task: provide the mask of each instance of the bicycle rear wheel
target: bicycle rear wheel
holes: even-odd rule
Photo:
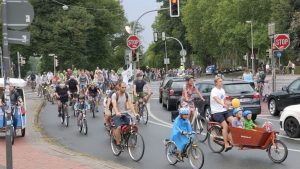
[[[148,120],[148,110],[146,105],[141,105],[139,115],[140,113],[140,120],[145,126],[147,124]]]
[[[176,155],[176,151],[177,149],[175,144],[173,143],[175,142],[170,142],[168,143],[167,143],[165,151],[167,159],[170,165],[175,165],[178,161]]]
[[[205,142],[208,137],[208,123],[206,119],[201,116],[198,117],[200,118],[197,118],[193,126],[194,128],[195,133],[196,131],[196,139],[203,143],[204,142]]]
[[[189,162],[192,167],[192,168],[197,169],[201,169],[203,167],[204,161],[204,156],[203,152],[199,147],[195,146],[192,145],[188,151],[188,156]]]
[[[129,154],[132,160],[137,162],[141,160],[144,154],[145,146],[143,137],[138,133],[131,133],[127,141],[127,145]]]
[[[209,148],[215,153],[221,153],[225,148],[224,142],[223,140],[222,131],[221,127],[217,126],[212,126],[208,131],[209,135],[208,140]]]
[[[95,102],[93,101],[91,105],[91,111],[94,119],[95,117]]]

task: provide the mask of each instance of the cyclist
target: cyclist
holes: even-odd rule
[[[84,90],[87,88],[87,84],[89,83],[89,78],[88,77],[83,70],[82,70],[80,74],[78,79],[79,79],[80,86],[80,90],[86,91]]]
[[[263,71],[264,70],[259,68],[257,74],[256,73],[257,81],[257,90],[260,92],[262,91],[262,87],[263,87],[266,76],[265,72]],[[261,93],[259,93],[261,94],[263,93]]]
[[[131,99],[126,91],[126,83],[122,82],[120,82],[118,88],[119,86],[119,90],[112,95],[112,103],[113,107],[112,116],[113,122],[114,124],[113,135],[115,139],[117,147],[120,148],[120,143],[121,125],[124,124],[129,124],[130,119],[126,115],[127,112],[128,114],[128,109],[130,109],[133,114],[138,118],[139,116],[135,111],[134,107],[131,101]]]
[[[224,140],[225,148],[225,152],[226,152],[231,149],[232,149],[232,145],[229,144],[228,140],[228,126],[227,122],[230,122],[228,123],[232,124],[233,118],[231,114],[228,110],[229,106],[229,103],[226,103],[225,100],[225,92],[223,88],[223,82],[222,78],[219,77],[215,79],[215,87],[212,89],[210,97],[210,103],[212,118],[215,121],[220,123],[222,127],[222,133]]]
[[[88,88],[85,94],[86,94],[86,97],[87,95],[89,99],[87,100],[91,101],[94,100],[95,102],[95,109],[97,113],[98,111],[98,105],[99,99],[98,101],[98,96],[101,92],[101,91],[96,85],[93,81]]]
[[[32,85],[35,85],[36,83],[36,75],[32,72],[30,76],[30,81]]]
[[[94,81],[96,81],[98,88],[102,90],[103,92],[104,90],[104,77],[102,71],[100,69],[96,69],[95,74]]]
[[[137,73],[137,81],[136,79],[133,83],[133,93],[134,97],[133,98],[135,106],[136,111],[137,111],[137,107],[138,97],[142,97],[143,98],[145,103],[147,102],[150,96],[151,91],[149,85],[147,85],[147,83],[143,78],[143,74],[144,76],[143,72],[139,71],[141,72]],[[145,86],[147,89],[147,93],[145,93],[143,92],[144,88]]]
[[[69,82],[67,83],[69,90],[70,94],[71,92],[71,99],[70,97],[71,101],[74,97],[75,96],[76,98],[76,95],[79,90],[79,86],[77,81],[74,77],[73,74],[71,77],[70,75],[70,79],[66,82]],[[70,107],[72,103],[70,101]]]
[[[61,110],[62,112],[61,108],[62,104],[68,102],[68,100],[70,93],[69,95],[69,90],[67,86],[66,86],[64,81],[61,81],[59,85],[56,88],[55,95],[57,99],[58,111],[58,116],[61,117]]]
[[[80,95],[78,99],[78,101],[75,105],[74,108],[77,113],[79,113],[76,111],[80,110],[83,111],[87,111],[89,109],[89,105],[88,104],[85,100],[85,96],[84,95]],[[81,114],[79,114],[78,116],[77,123],[79,127],[80,123],[79,125],[79,119],[81,119]]]
[[[191,123],[194,115],[195,107],[193,100],[192,102],[192,95],[195,94],[203,101],[205,101],[205,100],[199,90],[195,87],[194,82],[194,77],[192,76],[187,76],[186,79],[186,83],[183,88],[182,95],[181,106],[184,107],[188,105],[189,107],[190,112],[190,116],[189,119]]]
[[[65,74],[65,79],[66,81],[69,80],[72,75],[72,70],[69,68],[68,68],[66,73]]]

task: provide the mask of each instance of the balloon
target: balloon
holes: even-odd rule
[[[232,105],[235,109],[236,108],[240,107],[240,100],[236,98],[235,97],[232,101]]]

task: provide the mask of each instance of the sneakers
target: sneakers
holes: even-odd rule
[[[59,111],[58,116],[59,117],[63,116],[62,115]]]

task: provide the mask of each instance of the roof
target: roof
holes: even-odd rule
[[[242,84],[240,83],[248,84],[249,82],[244,81],[240,79],[234,79],[228,80],[230,79],[225,79],[224,81],[223,79],[223,84],[226,84],[224,85],[229,84]],[[214,80],[204,80],[200,81],[197,81],[197,83],[205,83],[214,84]]]
[[[22,88],[26,86],[27,82],[25,80],[16,78],[9,78],[9,84],[10,82],[13,86]],[[0,87],[4,87],[4,78],[0,78]]]

